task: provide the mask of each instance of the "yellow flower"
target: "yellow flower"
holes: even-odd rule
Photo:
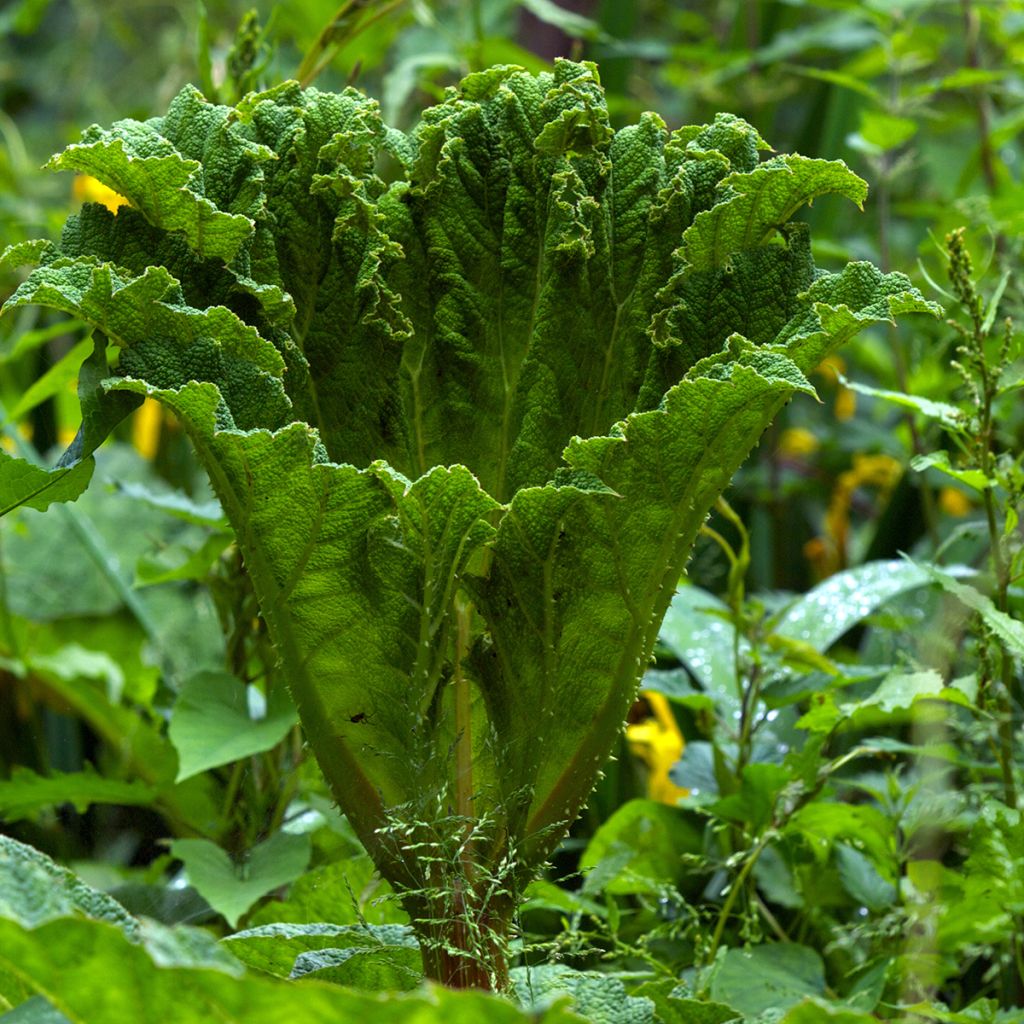
[[[82,202],[94,202],[104,205],[114,213],[123,205],[129,205],[129,201],[118,193],[93,177],[88,175],[78,175],[74,180],[72,188],[72,194],[75,201]]]
[[[884,500],[898,481],[902,472],[902,465],[895,459],[885,454],[855,454],[851,468],[838,476],[824,519],[824,536],[817,539],[818,543],[810,542],[804,548],[805,554],[811,562],[818,577],[822,579],[846,566],[851,508],[855,492],[864,486],[876,489]]]
[[[666,698],[661,694],[649,691],[642,691],[641,696],[654,714],[640,722],[626,726],[626,736],[631,752],[645,763],[648,769],[648,795],[650,799],[673,805],[681,798],[688,795],[688,790],[678,786],[671,780],[669,773],[672,767],[681,757],[685,744],[677,723]]]
[[[969,514],[972,508],[972,503],[963,491],[955,487],[943,487],[938,493],[938,503],[942,512],[953,517],[963,517]]]
[[[162,417],[162,409],[158,402],[147,398],[139,409],[135,412],[132,423],[132,438],[135,449],[145,458],[151,460],[158,452],[161,431]]]
[[[777,450],[780,455],[790,457],[801,457],[811,455],[821,446],[814,433],[804,428],[789,428],[782,432],[779,440]]]
[[[846,421],[852,418],[856,409],[856,393],[838,382],[838,376],[845,374],[846,365],[843,359],[837,355],[833,355],[826,358],[820,365],[815,372],[837,382],[834,409],[834,414],[839,421]]]
[[[0,440],[0,448],[11,454],[18,454],[18,447],[13,437],[5,433]],[[29,421],[25,421],[18,424],[16,428],[19,435],[25,440],[31,442],[32,438],[32,426]]]

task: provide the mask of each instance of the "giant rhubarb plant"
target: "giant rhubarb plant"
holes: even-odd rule
[[[655,113],[613,132],[594,66],[561,61],[550,75],[499,67],[467,77],[407,135],[382,125],[376,104],[353,89],[335,95],[287,83],[224,108],[186,88],[162,118],[91,128],[49,166],[91,174],[131,200],[115,214],[94,204],[69,219],[59,244],[31,243],[7,250],[6,262],[37,264],[4,308],[34,303],[66,311],[93,326],[96,346],[80,377],[83,429],[59,467],[46,472],[8,458],[0,465],[2,506],[72,497],[86,484],[90,452],[142,396],[155,397],[180,416],[232,524],[311,745],[337,800],[416,923],[428,976],[456,985],[503,985],[505,942],[518,894],[557,845],[585,801],[621,728],[687,556],[708,510],[775,414],[822,358],[864,326],[929,307],[904,277],[857,262],[834,274],[814,268],[806,225],[787,221],[800,206],[831,192],[862,203],[867,186],[843,164],[786,155],[759,160],[767,146],[749,125],[729,115],[669,133]]]

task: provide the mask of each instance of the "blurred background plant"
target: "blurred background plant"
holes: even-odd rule
[[[841,999],[851,1022],[906,1012],[908,1020],[950,1020],[953,1009],[1020,1005],[1024,983],[1024,840],[1019,814],[1021,727],[1021,353],[1024,78],[1024,3],[1019,0],[630,0],[288,0],[272,3],[139,4],[116,0],[9,0],[0,13],[0,244],[53,233],[81,201],[119,202],[90,180],[39,174],[39,167],[91,123],[158,114],[186,80],[222,103],[291,76],[330,90],[354,84],[380,99],[386,120],[403,128],[466,72],[500,62],[541,70],[558,54],[598,60],[616,125],[654,108],[672,128],[731,110],[784,150],[847,161],[872,187],[865,213],[825,202],[809,212],[819,265],[860,257],[907,273],[952,319],[867,333],[815,375],[822,403],[796,402],[776,422],[707,528],[663,631],[661,653],[606,778],[522,913],[525,957],[633,973],[633,989],[663,1008],[682,977],[687,993],[726,1002],[750,1016],[804,997]],[[4,830],[70,862],[136,909],[168,921],[400,921],[307,757],[231,537],[175,426],[147,402],[99,457],[97,480],[83,500],[45,517],[28,510],[5,517],[0,535],[0,814]],[[51,461],[77,429],[74,380],[90,348],[84,326],[32,308],[0,321],[0,399],[5,447]],[[0,299],[18,283],[11,269],[0,270]],[[750,986],[751,958],[772,984]]]

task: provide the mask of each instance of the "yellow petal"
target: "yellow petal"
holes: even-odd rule
[[[945,514],[955,517],[963,517],[971,513],[972,503],[966,494],[958,488],[952,487],[943,487],[938,493],[938,503],[940,508]]]
[[[645,763],[648,769],[648,795],[650,799],[674,805],[682,797],[688,794],[688,790],[675,784],[670,777],[670,771],[682,754],[685,743],[669,703],[662,694],[643,690],[642,694],[654,715],[643,721],[627,726],[626,735],[632,753]]]
[[[135,448],[145,459],[152,459],[156,454],[159,446],[162,418],[162,409],[158,402],[152,399],[146,399],[143,404],[134,414],[132,425],[132,438]]]
[[[782,432],[778,443],[777,450],[780,455],[792,457],[806,456],[812,454],[820,447],[820,443],[814,433],[804,428],[790,428]]]
[[[122,205],[130,205],[128,200],[92,176],[86,175],[78,175],[74,180],[72,187],[72,195],[75,200],[81,202],[95,202],[103,205],[115,213]]]

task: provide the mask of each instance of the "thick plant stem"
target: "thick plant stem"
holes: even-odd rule
[[[454,661],[456,748],[456,814],[468,818],[472,815],[473,782],[472,713],[471,684],[464,674],[462,662],[468,650],[472,609],[468,604],[459,601],[456,612],[456,653]]]
[[[462,884],[456,886],[453,893],[424,902],[424,906],[410,907],[420,942],[424,973],[427,979],[452,988],[504,991],[509,988],[507,944],[514,904],[512,900],[488,901],[479,889]]]

